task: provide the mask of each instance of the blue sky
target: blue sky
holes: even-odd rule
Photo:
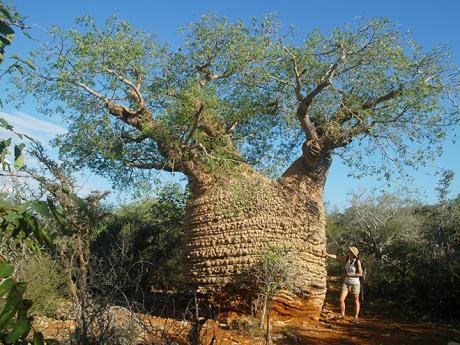
[[[45,34],[43,30],[54,24],[68,28],[72,26],[74,16],[90,14],[101,24],[111,14],[116,14],[148,32],[157,33],[160,41],[167,41],[172,46],[177,45],[180,39],[176,29],[198,19],[203,14],[211,12],[234,19],[248,20],[252,17],[259,17],[269,13],[276,13],[284,25],[294,25],[299,33],[307,33],[315,27],[325,31],[351,21],[357,17],[367,17],[376,16],[387,17],[399,25],[401,31],[411,30],[416,41],[427,48],[440,45],[447,45],[452,50],[455,64],[460,67],[460,25],[458,21],[460,10],[460,1],[436,0],[377,1],[351,0],[296,1],[254,0],[213,1],[205,0],[187,1],[85,0],[73,1],[43,0],[37,1],[15,0],[16,7],[27,18],[27,22],[34,25],[33,36],[38,39],[45,39]],[[431,167],[421,169],[415,173],[414,188],[421,190],[425,202],[433,202],[435,198],[434,189],[438,180],[434,175],[435,167],[449,168],[455,171],[457,175],[452,186],[451,197],[460,193],[460,156],[457,151],[459,144],[453,144],[451,136],[446,142],[444,155],[434,162]],[[37,113],[35,105],[28,101],[18,112],[7,106],[0,110],[8,114],[9,120],[19,128],[33,135],[47,139],[65,130],[57,119],[48,118]],[[331,205],[336,205],[340,208],[346,206],[350,191],[359,188],[372,188],[380,185],[373,177],[357,180],[347,177],[347,169],[336,160],[331,169],[325,191],[325,199]],[[39,43],[18,36],[10,51],[25,56],[29,49],[36,48]],[[101,187],[109,188],[109,184],[100,178],[91,176],[80,179],[85,182],[86,188]],[[455,134],[460,134],[458,127]]]

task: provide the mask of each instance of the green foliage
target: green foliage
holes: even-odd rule
[[[315,127],[325,153],[336,152],[358,174],[373,173],[388,177],[394,172],[406,174],[404,167],[415,167],[440,152],[442,140],[449,129],[459,123],[458,108],[448,99],[455,99],[458,90],[446,48],[438,48],[426,52],[386,19],[371,18],[368,22],[357,22],[342,29],[334,29],[327,35],[317,30],[310,33],[299,45],[290,32],[284,35],[275,18],[269,16],[249,27],[241,21],[232,22],[213,16],[205,16],[182,30],[184,37],[183,44],[175,50],[157,42],[154,37],[116,18],[109,18],[104,27],[100,29],[90,17],[79,18],[80,31],[55,28],[51,30],[52,40],[48,46],[31,54],[31,64],[41,67],[15,79],[25,95],[34,95],[42,102],[42,111],[52,114],[60,113],[70,121],[69,132],[56,141],[62,153],[73,158],[77,164],[114,179],[121,185],[146,175],[149,169],[161,169],[191,173],[185,162],[192,160],[203,171],[213,171],[234,166],[244,160],[275,176],[299,151],[305,137],[298,123],[297,110],[300,100],[321,86],[309,108],[308,115]]]
[[[0,263],[0,298],[5,300],[0,313],[0,340],[5,344],[28,344],[25,340],[31,329],[31,323],[32,319],[28,315],[28,311],[32,305],[32,301],[23,297],[26,289],[26,284],[22,282],[17,282],[12,275],[14,271],[14,267],[1,260]],[[44,344],[43,340],[39,338],[41,336],[34,331],[34,338],[37,338],[37,345]]]
[[[153,289],[179,290],[183,284],[182,272],[183,268],[182,247],[183,230],[182,223],[184,212],[186,195],[175,184],[161,189],[157,198],[144,200],[136,203],[124,206],[117,211],[108,222],[105,230],[100,233],[92,245],[92,251],[96,257],[94,262],[103,266],[96,270],[111,270],[113,280],[117,282],[111,285],[119,284],[124,293],[135,298],[140,298],[136,293]]]
[[[0,256],[0,298],[5,300],[0,313],[0,340],[6,344],[27,344],[25,338],[30,334],[32,318],[28,316],[28,311],[32,305],[32,301],[23,297],[26,287],[25,283],[16,281],[12,275],[15,269]],[[36,242],[40,245],[46,244],[50,245],[51,241],[46,231],[41,227],[32,213],[30,213],[26,205],[15,205],[0,199],[0,229],[2,237],[6,233],[17,240],[22,240],[31,248],[38,249]],[[13,26],[24,28],[20,15],[12,8],[7,8],[0,0],[0,65],[4,60],[5,48],[11,44],[14,36]],[[0,159],[1,169],[11,171],[11,164],[7,158],[10,153],[11,139],[2,139],[0,143]],[[14,166],[17,170],[24,166],[24,144],[14,145]],[[15,132],[12,126],[4,119],[0,117],[0,127],[13,132],[21,139],[25,136]],[[37,345],[45,344],[42,334],[33,331],[33,342]],[[6,69],[0,76],[1,77],[15,68],[20,70],[22,65],[15,63]],[[28,67],[34,68],[29,60]],[[22,61],[19,57],[15,57],[17,61]],[[3,104],[0,99],[0,106]]]
[[[38,205],[43,206],[43,204],[39,202],[27,203],[20,205],[15,205],[5,200],[0,200],[0,231],[10,235],[18,240],[22,241],[34,250],[38,250],[40,246],[46,245],[51,247],[52,241],[46,230],[42,227],[37,219],[31,211],[36,211],[41,209],[36,206]]]
[[[390,299],[394,299],[403,304],[444,318],[457,317],[459,308],[458,299],[460,295],[459,285],[460,269],[459,261],[460,249],[460,210],[458,199],[450,200],[445,198],[446,193],[439,193],[445,197],[438,204],[425,206],[405,201],[394,195],[366,196],[354,200],[353,205],[342,214],[329,215],[327,223],[328,252],[341,252],[351,245],[357,245],[363,255],[368,271],[366,282],[369,288],[368,296]],[[343,264],[331,264],[328,269],[330,274],[343,275]],[[445,177],[439,186],[447,189]]]
[[[454,178],[455,174],[452,170],[448,169],[442,172],[442,176],[435,190],[438,194],[438,199],[440,203],[442,203],[446,201],[450,186]]]
[[[14,7],[4,5],[3,1],[0,1],[0,64],[3,64],[5,57],[5,49],[12,44],[15,33],[13,27],[19,28],[26,36],[28,36],[26,24],[25,26],[22,16],[16,11]],[[12,64],[8,65],[4,71],[0,71],[0,79],[7,74],[11,74],[14,70],[24,74],[24,65],[34,70],[35,68],[30,60],[25,60],[14,54],[11,55],[11,59],[15,60]],[[5,125],[3,118],[0,118],[0,128]],[[0,108],[2,105],[2,99],[0,99]]]
[[[82,35],[76,31],[65,32],[56,27],[52,29],[52,34],[64,39],[63,44],[70,39],[73,47],[67,56],[60,56],[57,61],[53,62],[53,67],[62,80],[56,90],[59,95],[59,99],[69,97],[74,87],[75,83],[86,82],[94,78],[89,84],[95,84],[107,89],[104,93],[109,92],[113,97],[126,99],[126,105],[133,103],[124,95],[125,87],[119,88],[121,82],[117,76],[122,75],[128,78],[136,78],[137,74],[142,81],[142,86],[146,88],[154,87],[154,82],[159,72],[159,64],[166,64],[162,61],[158,61],[159,55],[163,54],[164,48],[157,44],[153,35],[148,35],[126,23],[113,18],[108,20],[104,29],[100,31],[90,17],[84,17],[77,20],[86,32]],[[68,141],[62,143],[63,151],[70,152],[84,152],[94,158],[93,168],[101,172],[115,171],[123,161],[137,161],[136,157],[141,152],[147,156],[152,157],[158,157],[156,145],[146,138],[141,151],[138,145],[124,143],[122,135],[130,135],[131,131],[130,127],[122,123],[113,122],[107,115],[103,106],[104,102],[98,99],[91,99],[91,103],[85,102],[89,99],[86,94],[82,94],[75,98],[71,97],[67,99],[65,107],[69,109],[76,106],[82,114],[95,110],[93,119],[76,116],[70,125],[69,129],[71,133]],[[68,70],[68,66],[73,63],[83,74],[75,76],[74,72]],[[69,142],[74,140],[82,144],[77,147]],[[77,161],[77,165],[82,165],[87,162]],[[36,95],[45,89],[36,89]],[[148,102],[156,103],[155,99],[148,99]],[[69,88],[68,81],[74,85]],[[58,111],[62,112],[64,108],[60,107]],[[103,71],[103,75],[99,75],[99,71]],[[103,59],[93,58],[97,56]]]
[[[295,64],[300,74],[300,93],[307,94],[323,81],[327,71],[335,65],[337,69],[330,81],[330,85],[319,94],[309,108],[309,116],[316,126],[319,135],[325,134],[328,139],[334,142],[333,147],[346,164],[356,168],[355,173],[359,176],[364,174],[373,173],[383,176],[395,169],[404,175],[408,167],[419,164],[432,154],[438,154],[440,140],[445,134],[446,124],[458,121],[458,114],[451,116],[449,111],[444,109],[447,92],[456,92],[454,84],[450,84],[447,72],[451,66],[446,62],[447,52],[440,48],[425,52],[406,35],[402,35],[387,19],[372,18],[367,22],[358,22],[341,29],[334,29],[326,36],[318,30],[311,33],[300,46],[285,45],[292,55],[293,59],[285,59],[282,64],[273,66],[271,74],[276,78],[279,74],[276,69],[281,68],[289,77],[283,79],[292,84],[292,65]],[[370,103],[382,96],[390,94],[396,92],[398,96],[371,107]],[[414,142],[420,146],[414,154],[409,154]],[[380,153],[384,156],[382,164]],[[288,84],[286,88],[293,87]]]
[[[5,302],[0,317],[0,338],[7,344],[16,344],[21,339],[22,343],[26,344],[25,337],[29,334],[31,327],[31,319],[28,315],[29,310],[33,304],[31,300],[23,297],[26,290],[26,283],[17,281],[12,275],[15,268],[7,263],[0,256],[0,298],[4,298]],[[38,252],[43,245],[51,246],[52,242],[46,230],[41,226],[36,217],[31,211],[33,208],[33,204],[28,204],[16,205],[4,200],[0,200],[0,230],[3,236],[11,236],[16,242],[20,241],[33,250]],[[44,344],[42,335],[34,332],[34,340],[36,344]],[[43,275],[39,278],[43,281]]]
[[[0,161],[1,169],[11,172],[11,164],[7,157],[12,153],[10,150],[11,146],[11,138],[7,138],[9,139],[4,139],[0,141]],[[21,143],[22,144],[14,144],[14,169],[21,169],[24,165],[24,158],[25,160],[24,152],[25,144]],[[8,130],[12,130],[12,126],[7,123],[3,118],[0,118],[0,127],[4,128]],[[20,135],[22,138],[22,135],[14,132],[16,135]]]
[[[12,27],[12,23],[14,19],[13,15],[8,8],[4,6],[3,2],[0,2],[0,63],[2,63],[4,59],[5,48],[11,44],[14,36],[14,31]]]
[[[21,16],[16,12],[14,8],[6,7],[1,0],[0,3],[0,64],[2,64],[4,59],[5,48],[11,44],[14,36],[13,26],[24,28]],[[0,161],[1,169],[11,171],[11,162],[6,158],[10,155],[11,139],[6,139],[0,138]],[[21,169],[24,165],[24,150],[25,146],[23,143],[14,145],[14,167],[17,169]],[[12,57],[18,61],[7,68],[7,70],[0,74],[0,78],[4,75],[11,72],[11,70],[15,68],[21,71],[24,71],[21,63],[25,63],[29,68],[35,69],[31,61],[25,61],[15,55]],[[32,139],[26,135],[16,132],[14,129],[4,118],[0,117],[0,127],[12,132],[21,139],[25,138]],[[0,100],[0,106],[2,106],[1,98]]]
[[[42,252],[41,254],[29,256],[16,265],[17,269],[17,276],[19,280],[25,282],[27,286],[24,297],[34,302],[29,311],[31,315],[40,315],[55,318],[58,316],[59,308],[62,308],[63,303],[67,297],[70,297],[63,270],[59,263],[48,254]]]
[[[248,272],[252,285],[263,299],[259,325],[261,328],[264,324],[265,314],[267,315],[266,320],[266,333],[265,338],[266,344],[271,344],[270,327],[270,306],[274,296],[282,289],[292,289],[299,274],[299,268],[297,255],[288,244],[278,243],[267,248],[261,255],[257,262]]]
[[[293,287],[299,269],[296,255],[288,245],[284,244],[278,244],[270,247],[262,253],[261,257],[255,265],[252,272],[253,274],[254,282],[258,287],[262,293],[267,294],[269,301],[280,289],[289,289]]]

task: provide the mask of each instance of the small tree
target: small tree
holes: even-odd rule
[[[287,245],[279,244],[270,247],[265,251],[251,271],[255,285],[259,291],[263,298],[263,302],[259,325],[262,328],[266,313],[266,344],[271,344],[270,333],[270,309],[271,303],[275,295],[282,289],[289,289],[293,287],[299,268],[296,255]]]
[[[41,202],[42,206],[47,208],[49,215],[49,219],[61,236],[56,240],[58,256],[64,268],[72,301],[77,310],[78,329],[76,333],[79,343],[86,345],[94,343],[92,324],[95,319],[94,304],[90,283],[91,254],[90,244],[97,231],[101,229],[102,222],[107,215],[107,211],[102,205],[102,201],[108,193],[92,192],[83,199],[76,194],[76,184],[71,174],[72,168],[67,162],[58,163],[49,158],[40,143],[34,142],[30,148],[30,154],[40,162],[42,171],[38,172],[33,169],[25,169],[39,184],[46,194],[48,200]],[[103,310],[98,310],[99,315]]]
[[[413,214],[414,201],[402,198],[400,196],[384,193],[378,196],[372,195],[367,192],[362,193],[354,193],[351,200],[352,204],[350,208],[345,212],[345,222],[354,229],[348,243],[355,243],[365,248],[367,253],[370,254],[380,261],[386,261],[390,260],[389,255],[390,248],[399,241],[412,238],[417,237],[417,220]]]

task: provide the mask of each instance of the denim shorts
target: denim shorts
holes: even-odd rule
[[[347,291],[352,294],[356,295],[360,293],[360,284],[349,284],[343,283],[342,288],[342,293],[345,291]]]

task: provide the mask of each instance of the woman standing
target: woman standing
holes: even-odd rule
[[[358,323],[358,318],[360,310],[360,302],[359,298],[360,292],[360,281],[359,277],[363,275],[361,262],[358,256],[359,252],[356,247],[349,247],[347,255],[343,256],[339,256],[332,254],[325,253],[325,256],[335,259],[339,261],[345,262],[345,273],[344,280],[341,291],[339,299],[340,309],[341,313],[340,318],[343,319],[345,318],[345,300],[348,294],[348,293],[352,294],[354,299],[355,310],[354,318],[353,322]]]

